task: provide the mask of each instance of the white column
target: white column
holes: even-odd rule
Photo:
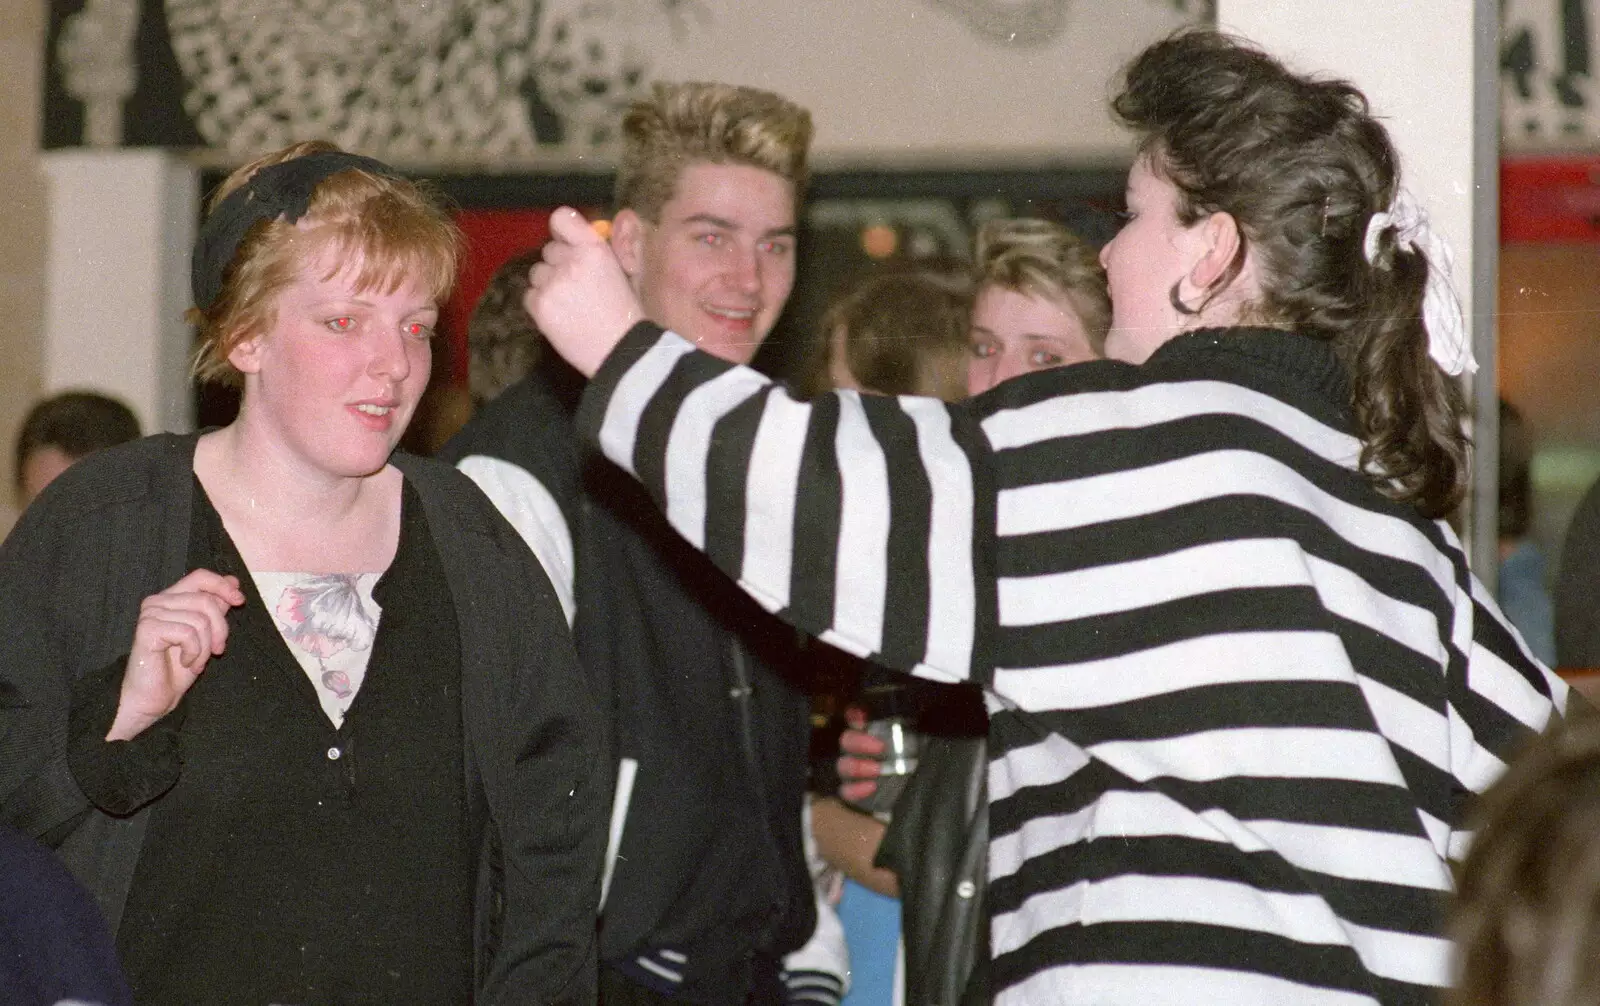
[[[1489,0],[1218,0],[1218,26],[1255,42],[1297,70],[1346,78],[1363,90],[1400,150],[1403,180],[1426,209],[1434,227],[1450,242],[1455,254],[1453,279],[1473,333],[1480,371],[1471,383],[1476,428],[1475,487],[1470,508],[1469,528],[1475,569],[1492,584],[1495,558],[1495,435],[1494,286],[1497,257],[1498,155],[1495,46],[1498,10]]]
[[[80,387],[107,392],[127,401],[147,432],[189,430],[193,425],[193,398],[187,372],[192,333],[181,317],[189,302],[189,261],[199,209],[198,170],[170,154],[157,150],[64,151],[41,155],[50,188],[43,385],[46,393]]]

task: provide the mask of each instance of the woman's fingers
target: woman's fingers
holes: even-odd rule
[[[883,740],[868,733],[864,729],[852,728],[842,732],[840,736],[840,748],[844,753],[872,757],[880,757],[886,752],[886,746]]]
[[[165,594],[147,600],[142,609],[140,622],[136,630],[136,646],[155,653],[173,644],[183,647],[185,665],[193,664],[202,653],[208,656],[220,654],[225,646],[228,632],[225,615],[227,609],[215,595],[198,593],[177,595]]]
[[[232,605],[243,604],[244,598],[237,576],[225,575],[203,568],[197,568],[178,580],[165,592],[187,592],[199,590],[211,593],[226,600]]]
[[[141,607],[141,622],[148,618],[181,623],[192,626],[200,637],[200,651],[210,655],[220,655],[225,647],[228,634],[226,615],[231,608],[244,602],[244,596],[235,577],[223,576],[201,569],[192,572],[161,593],[146,598]],[[196,655],[186,653],[185,664],[192,664]]]
[[[842,781],[848,782],[876,780],[881,774],[881,763],[874,759],[854,757],[846,755],[840,757],[835,764]]]
[[[877,783],[873,781],[856,781],[842,783],[839,789],[839,797],[846,802],[857,803],[871,798],[877,792]]]
[[[115,741],[130,739],[173,710],[213,656],[223,653],[228,638],[227,611],[246,601],[237,578],[199,568],[187,574],[170,587],[143,600],[125,670],[118,710],[106,739]]]

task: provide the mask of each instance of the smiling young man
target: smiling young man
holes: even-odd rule
[[[715,1006],[794,999],[824,1003],[842,990],[844,966],[819,930],[800,837],[808,739],[807,702],[777,670],[793,657],[793,633],[750,602],[705,559],[684,546],[627,474],[579,444],[571,418],[581,380],[552,353],[545,353],[528,376],[489,404],[443,452],[482,486],[538,553],[566,606],[584,663],[613,710],[618,781],[601,916],[601,1000],[606,1003],[690,1002]],[[806,180],[811,121],[807,111],[770,92],[719,84],[662,84],[627,113],[610,240],[648,317],[727,361],[746,363],[775,325],[794,284],[796,212]]]

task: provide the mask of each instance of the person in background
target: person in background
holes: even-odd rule
[[[1447,523],[1469,484],[1459,376],[1471,366],[1469,342],[1433,233],[1400,182],[1398,153],[1360,91],[1345,81],[1297,74],[1255,46],[1211,29],[1189,29],[1149,46],[1127,66],[1112,109],[1138,137],[1124,228],[1101,251],[1114,311],[1104,359],[1021,377],[959,404],[834,393],[808,404],[645,320],[614,256],[574,210],[560,210],[529,291],[529,310],[553,346],[591,379],[579,413],[583,433],[636,475],[676,528],[749,592],[803,630],[891,668],[985,687],[989,716],[989,905],[994,999],[1007,1004],[1201,1002],[1425,1002],[1450,981],[1442,914],[1453,859],[1467,842],[1466,799],[1490,785],[1515,749],[1562,716],[1570,690],[1523,651]]]
[[[980,228],[973,248],[978,291],[971,324],[971,358],[966,389],[968,394],[979,394],[1014,376],[1101,358],[1112,313],[1103,269],[1092,246],[1062,225],[1034,218],[1012,218],[989,221]]]
[[[47,847],[10,828],[0,825],[0,1000],[11,1006],[58,1006],[63,1003],[91,1006],[133,1006],[132,993],[116,957],[115,946],[98,905]]]
[[[867,818],[846,848],[857,871],[864,860],[876,869],[866,882],[891,877],[903,904],[908,1002],[987,1002],[988,934],[983,912],[988,832],[986,755],[982,732],[969,728],[930,737],[910,784],[895,804],[895,815],[887,828]],[[978,293],[972,319],[966,393],[978,396],[1011,377],[1100,358],[1112,315],[1105,274],[1092,247],[1065,226],[1029,217],[987,221],[976,236],[973,267]],[[841,794],[854,801],[870,797],[884,747],[859,721],[841,737]],[[985,727],[980,705],[975,722]]]
[[[1458,950],[1454,989],[1445,997],[1446,1006],[1592,1006],[1600,1002],[1600,717],[1574,715],[1565,727],[1547,732],[1513,760],[1504,775],[1484,794],[1473,809],[1474,837],[1459,873],[1459,884],[1451,908],[1449,932]]]
[[[552,352],[523,380],[487,403],[442,455],[475,480],[527,539],[564,598],[583,663],[616,724],[616,794],[600,921],[600,1001],[614,1005],[676,1002],[728,1006],[793,999],[837,1001],[847,984],[841,939],[821,925],[801,834],[809,750],[808,698],[785,677],[799,657],[794,632],[728,584],[710,563],[681,543],[624,471],[578,441],[572,415],[582,381]],[[646,313],[728,361],[747,362],[777,322],[794,284],[797,213],[806,183],[812,120],[806,110],[769,91],[712,83],[661,83],[626,113],[610,240]]]
[[[430,195],[380,162],[311,141],[270,154],[232,173],[212,200],[192,257],[193,320],[201,336],[196,375],[242,385],[240,413],[230,425],[198,434],[153,436],[99,452],[71,466],[24,515],[0,551],[0,821],[52,846],[99,903],[140,1006],[380,1003],[422,1006],[592,1002],[595,992],[594,924],[611,776],[604,765],[606,723],[591,699],[555,595],[524,543],[472,483],[450,466],[395,450],[428,381],[433,327],[457,269],[460,233]]]
[[[1499,468],[1498,529],[1500,558],[1496,594],[1503,611],[1538,661],[1554,667],[1556,660],[1553,601],[1545,583],[1547,565],[1543,553],[1529,535],[1532,521],[1531,436],[1522,415],[1512,404],[1502,399],[1499,403]]]
[[[1587,490],[1575,509],[1562,542],[1553,594],[1555,649],[1555,663],[1564,670],[1591,671],[1600,667],[1600,602],[1596,589],[1600,582],[1600,478]],[[1580,687],[1594,690],[1594,675],[1577,678]]]
[[[797,392],[811,397],[836,387],[889,395],[925,395],[953,401],[965,395],[967,377],[968,329],[972,301],[971,280],[965,269],[918,265],[894,268],[872,275],[831,305],[819,324],[817,351],[811,354],[812,365],[794,382]]]
[[[141,435],[138,420],[124,403],[105,395],[88,391],[67,391],[39,401],[30,409],[19,431],[15,447],[16,492],[19,508],[25,509],[44,488],[70,465],[91,453],[136,439]]]
[[[469,361],[469,390],[475,408],[480,408],[523,379],[542,357],[543,341],[521,303],[528,287],[530,269],[539,259],[539,251],[535,249],[512,256],[497,269],[474,307],[467,326]]]

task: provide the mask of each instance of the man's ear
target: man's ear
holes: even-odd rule
[[[1187,277],[1194,288],[1209,297],[1222,292],[1212,287],[1225,276],[1243,245],[1243,237],[1236,220],[1228,213],[1219,211],[1211,214],[1196,226],[1196,239],[1202,252]]]
[[[632,209],[621,209],[612,220],[610,243],[624,271],[631,279],[637,276],[642,268],[644,232],[646,224]]]
[[[228,362],[242,374],[258,373],[261,365],[261,336],[248,336],[239,341],[227,355]]]

